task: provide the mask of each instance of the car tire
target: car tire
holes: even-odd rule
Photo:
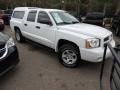
[[[66,67],[70,68],[74,68],[78,66],[78,61],[80,61],[80,56],[79,51],[75,45],[70,44],[67,44],[63,45],[59,48],[58,55],[61,65],[62,64]]]
[[[118,30],[120,29],[119,26],[118,26],[115,31],[115,35],[118,36],[119,36],[120,31]]]
[[[16,30],[15,31],[15,37],[18,42],[22,42],[26,40],[25,39],[22,35],[19,29],[18,29]]]

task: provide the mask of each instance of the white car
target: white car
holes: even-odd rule
[[[14,9],[10,23],[11,28],[14,33],[15,31],[16,40],[19,42],[21,42],[25,40],[25,38],[26,38],[54,49],[58,54],[59,59],[62,64],[68,67],[73,67],[77,66],[80,60],[84,60],[92,62],[101,62],[103,58],[104,47],[105,43],[110,42],[113,47],[115,46],[115,42],[113,39],[113,37],[112,32],[111,32],[104,28],[98,26],[87,24],[81,23],[74,17],[65,11],[61,10],[53,9],[46,9],[31,7],[19,7]],[[107,54],[108,56],[110,52],[110,51],[108,49]]]

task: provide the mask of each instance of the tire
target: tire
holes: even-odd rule
[[[115,35],[118,36],[119,36],[120,31],[118,30],[120,29],[119,26],[118,26],[115,31]]]
[[[25,40],[25,39],[22,35],[19,29],[18,29],[16,30],[15,31],[15,37],[18,42],[24,42]]]
[[[63,45],[59,48],[58,55],[61,65],[62,64],[66,67],[70,68],[74,68],[78,66],[78,62],[80,59],[80,55],[79,51],[75,45],[70,44],[67,44]],[[71,55],[70,56],[70,54],[71,54]]]

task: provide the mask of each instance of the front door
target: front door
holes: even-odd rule
[[[34,32],[35,34],[35,36],[36,34],[40,42],[41,43],[52,48],[54,48],[55,36],[55,30],[56,30],[51,21],[49,16],[47,12],[43,11],[41,11],[38,13],[38,17],[36,23],[36,32]]]

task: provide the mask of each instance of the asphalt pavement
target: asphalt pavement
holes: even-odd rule
[[[67,68],[60,64],[56,54],[54,51],[54,50],[48,48],[42,45],[39,46],[28,41],[27,41],[24,43],[19,43],[15,41],[19,51],[20,62],[18,66],[14,69],[12,70],[2,77],[0,77],[0,90],[99,90],[99,80],[101,63],[93,63],[81,61],[80,65],[76,68],[72,69],[71,68]],[[111,67],[112,60],[112,56],[108,58],[106,62],[104,74],[104,90],[109,90],[109,71]],[[14,34],[11,31],[10,27],[8,26],[6,26],[5,32],[14,38]],[[116,38],[117,41],[120,41],[118,40],[120,39]]]

